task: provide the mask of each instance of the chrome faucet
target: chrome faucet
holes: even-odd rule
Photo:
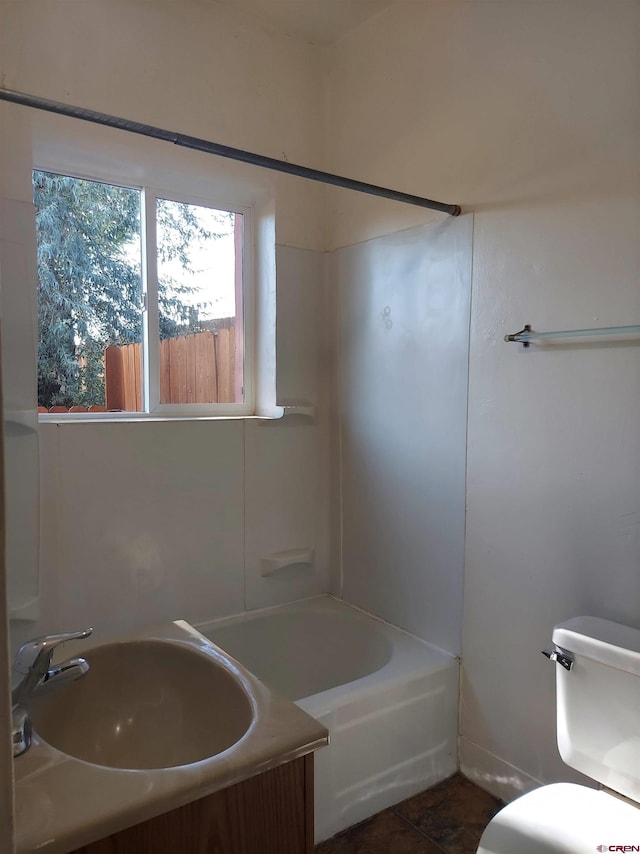
[[[27,709],[29,699],[40,695],[58,686],[74,680],[85,674],[89,668],[87,661],[81,658],[70,658],[59,664],[52,666],[52,655],[57,646],[70,640],[89,638],[94,629],[90,628],[82,631],[63,633],[45,636],[29,641],[20,647],[12,667],[12,702],[13,722],[12,737],[14,757],[23,753],[29,748],[31,741],[31,723]]]

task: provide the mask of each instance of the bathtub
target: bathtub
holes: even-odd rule
[[[400,630],[328,596],[319,597],[197,626],[199,630],[272,688],[289,698],[330,729],[330,745],[315,754],[315,835],[316,843],[361,820],[452,775],[457,767],[458,660]]]

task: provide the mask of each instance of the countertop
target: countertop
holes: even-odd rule
[[[241,683],[253,706],[253,721],[243,738],[228,750],[189,765],[149,770],[134,770],[105,767],[82,761],[57,750],[34,733],[31,747],[15,761],[16,853],[41,851],[50,854],[62,854],[213,793],[313,751],[329,743],[327,729],[290,701],[274,692],[185,621],[176,621],[114,639],[118,641],[151,640],[190,646],[199,653],[222,662]]]

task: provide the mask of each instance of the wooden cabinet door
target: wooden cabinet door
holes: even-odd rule
[[[73,854],[313,854],[313,753],[221,791],[139,824],[76,850]]]

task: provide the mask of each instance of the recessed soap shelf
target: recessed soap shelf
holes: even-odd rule
[[[283,413],[283,417],[292,416],[300,416],[311,419],[315,418],[316,412],[316,407],[311,404],[282,404]]]
[[[34,597],[20,606],[9,608],[9,619],[17,621],[36,621],[39,616],[39,601],[37,597]]]
[[[294,423],[305,424],[310,424],[314,423],[316,416],[316,406],[309,402],[303,401],[288,403],[281,403],[277,404],[278,416],[264,418],[259,422],[261,426],[276,425],[283,422],[284,419],[290,420]]]
[[[309,568],[313,568],[314,560],[314,548],[307,547],[274,552],[262,557],[260,561],[261,573],[262,576],[271,576],[282,572],[293,567]]]

